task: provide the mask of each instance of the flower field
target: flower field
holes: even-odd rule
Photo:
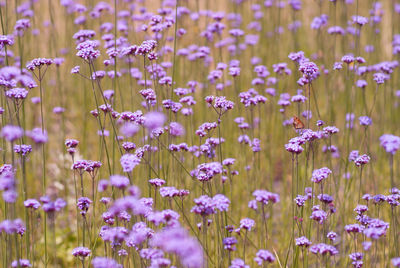
[[[400,160],[398,151],[400,147],[400,0],[112,0],[1,0],[0,5],[0,267],[87,267],[102,268],[137,267],[227,267],[231,268],[270,267],[400,267]]]

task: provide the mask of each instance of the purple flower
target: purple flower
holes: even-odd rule
[[[327,238],[331,240],[332,241],[334,241],[337,237],[338,236],[337,233],[336,233],[332,231],[327,234]]]
[[[366,251],[368,251],[370,248],[372,244],[372,242],[368,241],[366,241],[362,243],[363,249]]]
[[[256,201],[262,203],[260,204],[266,205],[270,202],[275,203],[280,202],[280,199],[278,194],[272,193],[265,190],[255,190],[252,195],[254,196]]]
[[[360,116],[359,118],[359,122],[361,126],[368,126],[372,124],[372,119],[370,117],[366,116]]]
[[[95,40],[96,41],[91,40],[87,40],[83,42],[78,44],[76,48],[78,51],[75,55],[87,61],[92,61],[100,56],[100,51],[96,49],[99,47],[100,43],[99,41]]]
[[[250,268],[250,266],[245,264],[245,263],[242,259],[238,258],[237,258],[233,260],[232,259],[231,266],[230,264],[229,268]]]
[[[305,196],[299,195],[293,200],[295,201],[297,206],[299,207],[303,207],[307,199],[307,197]]]
[[[384,134],[379,138],[380,142],[380,145],[385,149],[387,153],[389,153],[393,155],[395,154],[398,149],[399,151],[400,145],[400,137],[394,135],[388,134]]]
[[[373,79],[377,84],[378,85],[383,84],[387,78],[387,76],[383,73],[374,73],[373,78]]]
[[[346,225],[344,228],[347,233],[361,233],[365,228],[364,226],[357,224],[349,224],[351,225]]]
[[[364,254],[360,252],[357,252],[349,254],[349,258],[354,261],[357,261],[362,260],[362,259],[364,255]]]
[[[32,146],[30,145],[21,144],[21,145],[16,144],[15,146],[14,144],[14,152],[23,156],[27,156],[31,151],[32,153]]]
[[[28,199],[24,201],[24,206],[27,208],[31,208],[35,210],[39,208],[40,206],[39,200],[38,202],[36,199]]]
[[[78,140],[72,139],[66,139],[65,142],[65,146],[68,148],[76,148],[78,146],[79,142]]]
[[[362,16],[356,15],[358,16],[352,16],[352,19],[353,23],[358,24],[356,25],[362,26],[368,23],[368,18]]]
[[[87,172],[93,177],[95,176],[97,170],[101,167],[102,163],[100,161],[84,160],[78,160],[72,165],[72,169],[74,170],[78,170],[80,174],[84,174],[82,173]]]
[[[387,200],[386,196],[382,195],[383,194],[379,194],[374,196],[373,195],[372,199],[374,203],[374,204],[378,204],[382,203]]]
[[[362,155],[357,157],[354,162],[357,167],[362,166],[368,163],[369,163],[370,159],[370,157],[368,155],[364,154]]]
[[[355,161],[359,156],[359,152],[358,150],[354,150],[350,152],[349,155],[348,160],[351,162]]]
[[[364,205],[357,205],[357,207],[353,210],[359,215],[361,215],[367,211],[368,211],[368,206]]]
[[[26,134],[29,137],[36,143],[39,144],[43,144],[47,142],[48,140],[47,132],[44,130],[43,132],[41,128],[35,128],[30,131],[27,131]]]
[[[154,235],[150,242],[151,246],[160,248],[168,253],[175,254],[179,257],[181,265],[184,267],[193,268],[201,268],[203,265],[203,253],[202,248],[195,238],[190,237],[185,229],[179,226],[174,227],[167,227],[156,233]]]
[[[85,247],[78,247],[73,249],[72,254],[75,257],[85,258],[89,256],[90,256],[91,252],[91,250]]]
[[[92,30],[87,30],[83,29],[81,30],[80,30],[73,35],[73,39],[78,40],[76,41],[80,43],[92,38],[96,35],[96,32]]]
[[[0,35],[0,48],[2,48],[7,45],[10,46],[11,46],[15,43],[14,42],[13,36]]]
[[[234,237],[227,237],[223,239],[224,250],[225,249],[229,251],[235,251],[236,249],[237,239]]]
[[[199,164],[195,170],[191,171],[191,174],[195,177],[200,181],[208,181],[215,177],[217,175],[223,173],[223,166],[218,162],[213,162],[209,163],[205,163]]]
[[[260,249],[256,254],[256,257],[254,259],[255,263],[256,261],[259,266],[262,266],[264,262],[271,263],[275,261],[275,258],[273,254],[267,250]]]
[[[17,126],[7,125],[3,127],[1,131],[1,136],[10,142],[13,142],[21,138],[24,134],[24,133],[23,129]]]
[[[320,223],[318,224],[323,224],[326,219],[327,219],[328,214],[324,211],[320,209],[317,209],[313,210],[313,211],[310,217],[310,218],[318,222]]]
[[[216,209],[215,202],[213,199],[206,195],[203,195],[198,198],[194,199],[195,204],[196,204],[191,210],[191,212],[193,212],[202,216],[206,216],[217,213],[216,212]]]
[[[52,59],[42,58],[37,58],[27,63],[26,68],[31,71],[33,71],[37,68],[39,69],[43,67],[44,66],[48,66],[52,64],[53,62],[53,60]]]
[[[77,202],[77,208],[81,210],[80,214],[83,216],[85,216],[92,202],[93,201],[86,197],[80,197]]]
[[[363,89],[369,84],[364,80],[360,80],[362,79],[358,80],[357,79],[356,86]]]
[[[32,265],[31,265],[29,260],[25,259],[19,259],[18,261],[16,260],[13,261],[11,265],[11,267],[15,268],[18,267],[32,267]]]
[[[159,191],[161,196],[164,197],[174,197],[178,195],[179,194],[179,190],[178,190],[174,187],[161,187]]]
[[[328,178],[328,177],[332,172],[329,168],[325,167],[322,167],[324,168],[314,170],[312,174],[311,182],[312,181],[316,183],[319,183],[323,181]]]
[[[150,131],[160,127],[162,127],[165,122],[166,119],[164,114],[157,112],[149,112],[151,113],[147,113],[144,117],[144,126],[150,130]]]
[[[328,134],[326,135],[331,135],[339,132],[339,129],[337,127],[333,126],[328,126],[324,128],[323,129],[324,133]]]
[[[216,210],[217,209],[221,211],[228,211],[229,206],[230,202],[230,200],[225,196],[221,194],[218,194],[214,196],[213,199]]]
[[[124,176],[118,175],[114,175],[110,176],[110,182],[111,186],[115,187],[119,189],[124,189],[128,186],[130,182],[128,178]]]
[[[293,154],[298,154],[302,153],[304,149],[301,145],[305,143],[305,139],[304,139],[300,137],[296,137],[291,139],[290,139],[288,144],[285,144],[285,149],[289,152]]]
[[[317,65],[316,64],[312,62],[307,61],[305,62],[300,63],[299,70],[301,72],[305,75],[307,79],[313,78],[319,73],[319,69]]]
[[[140,158],[133,154],[125,154],[121,156],[120,161],[122,167],[124,172],[131,172],[136,166],[140,164],[141,160]]]
[[[322,202],[328,204],[332,203],[334,199],[333,198],[333,197],[327,194],[320,194],[316,197]]]
[[[174,136],[176,137],[181,136],[185,134],[185,130],[183,126],[177,122],[171,122],[169,125],[169,131],[170,135]]]
[[[104,257],[94,257],[91,263],[92,264],[94,268],[122,268],[123,266],[119,264],[113,259],[108,258]]]
[[[339,253],[337,249],[333,246],[322,243],[318,244],[316,244],[310,247],[310,252],[312,252],[314,254],[318,254],[323,256],[328,254],[332,256],[336,255]]]
[[[363,232],[363,233],[366,237],[371,238],[375,240],[376,240],[385,235],[386,235],[386,229],[384,228],[368,227]]]
[[[9,90],[7,90],[5,94],[8,98],[16,100],[22,100],[26,98],[28,94],[28,91],[26,89],[22,88],[13,88]]]
[[[243,229],[250,231],[251,231],[251,230],[254,226],[255,225],[255,221],[249,218],[245,218],[241,220],[240,221],[240,228]]]
[[[312,243],[304,236],[298,238],[296,238],[295,241],[296,246],[305,247],[309,247]]]
[[[400,257],[395,257],[397,258],[392,258],[391,261],[392,265],[396,267],[400,267]]]
[[[347,64],[349,64],[355,61],[355,57],[354,59],[353,55],[344,55],[341,60],[343,62]]]
[[[157,178],[153,179],[151,179],[150,178],[149,183],[152,185],[156,187],[160,187],[165,184],[165,180]]]

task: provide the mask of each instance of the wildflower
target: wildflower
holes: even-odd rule
[[[359,118],[359,122],[361,126],[368,126],[372,124],[372,119],[370,117],[366,116],[362,116],[360,117]]]
[[[85,216],[88,210],[90,205],[92,202],[93,201],[86,197],[80,197],[77,202],[77,206],[79,210],[81,210],[80,214],[83,216]]]
[[[23,136],[24,132],[22,128],[21,128],[17,126],[7,125],[3,127],[1,131],[1,136],[10,142],[13,142],[19,139]]]
[[[155,178],[156,179],[151,179],[150,178],[149,183],[152,185],[156,187],[160,187],[165,184],[165,181],[163,179]]]
[[[32,146],[30,145],[23,144],[19,145],[17,144],[15,145],[14,146],[14,152],[23,156],[25,156],[30,155],[28,154],[32,152]]]
[[[388,134],[384,134],[379,138],[380,142],[380,145],[385,149],[387,153],[389,153],[393,155],[395,154],[398,149],[399,151],[400,145],[400,137],[394,135]]]
[[[367,211],[368,211],[368,207],[364,205],[357,205],[357,207],[353,210],[359,215],[361,215]]]
[[[264,262],[271,263],[275,261],[275,258],[273,254],[267,250],[260,249],[256,254],[256,257],[254,259],[255,263],[256,261],[259,266],[262,266]]]
[[[112,259],[104,257],[94,257],[91,263],[92,264],[94,268],[122,268],[123,266],[118,264],[114,259]]]
[[[300,195],[299,195],[293,200],[295,201],[297,206],[299,207],[303,207],[307,199],[307,197]]]
[[[252,195],[254,196],[256,201],[259,202],[264,205],[267,205],[269,202],[276,203],[280,201],[279,195],[274,193],[269,192],[265,190],[255,190]]]
[[[336,255],[339,253],[337,249],[333,246],[322,243],[318,244],[316,244],[310,247],[310,252],[312,252],[314,254],[318,254],[323,255],[323,256],[328,254],[332,256]]]
[[[85,247],[78,247],[74,249],[73,248],[72,255],[75,257],[85,258],[89,256],[90,256],[91,252],[91,250]]]
[[[13,88],[9,90],[7,90],[5,94],[8,98],[16,100],[22,100],[26,98],[28,94],[28,91],[26,89],[22,88]]]
[[[32,267],[32,266],[29,260],[25,259],[20,259],[18,260],[19,261],[15,260],[11,263],[11,267],[13,268],[20,267]]]
[[[365,229],[364,226],[362,226],[358,224],[349,224],[351,225],[346,225],[344,228],[347,233],[360,233]]]
[[[76,48],[78,51],[75,55],[87,61],[91,61],[99,57],[100,55],[100,51],[96,49],[98,48],[100,44],[99,41],[95,40],[96,41],[91,40],[87,40],[83,42],[78,44]]]
[[[234,237],[227,237],[223,239],[224,250],[225,249],[229,251],[235,251],[236,249],[237,239]]]
[[[311,180],[316,183],[319,183],[323,181],[328,178],[328,177],[332,172],[329,168],[325,167],[323,168],[314,170],[312,174],[312,176]]]
[[[251,230],[254,226],[255,225],[255,221],[249,218],[245,218],[241,220],[240,221],[240,228],[243,229],[250,231],[251,231]]]
[[[354,23],[360,26],[360,27],[368,23],[368,18],[362,16],[356,15],[358,16],[352,16],[352,19],[353,23]]]
[[[129,184],[129,179],[127,177],[119,175],[113,175],[111,176],[110,177],[110,182],[111,186],[115,187],[119,189],[125,189]]]
[[[24,201],[24,206],[27,208],[31,208],[35,210],[39,208],[40,206],[39,200],[38,202],[36,199],[28,199]]]
[[[37,68],[38,69],[42,68],[43,66],[47,66],[46,67],[50,65],[54,62],[52,59],[42,58],[36,58],[27,63],[26,68],[31,71],[33,71]]]
[[[327,238],[331,240],[332,241],[334,241],[337,237],[338,236],[337,233],[331,231],[331,233],[330,231],[327,235]]]
[[[157,112],[149,112],[151,113],[147,113],[144,117],[145,118],[144,122],[144,126],[150,130],[150,131],[163,126],[163,125],[165,121],[165,115],[161,113]]]
[[[400,257],[395,257],[397,258],[392,258],[391,261],[392,265],[396,267],[400,267]]]
[[[185,134],[185,130],[183,126],[177,122],[171,122],[169,126],[169,131],[170,135],[174,136],[176,137],[181,136]]]
[[[233,260],[232,259],[231,266],[230,264],[229,268],[250,268],[250,266],[245,264],[245,263],[242,259],[238,258],[237,258]]]
[[[315,209],[314,211],[313,209],[312,215],[311,213],[310,219],[312,219],[320,223],[321,224],[323,224],[325,220],[326,220],[328,215],[327,214],[326,212],[320,209]]]
[[[221,194],[218,194],[213,197],[213,201],[215,205],[215,208],[221,211],[228,211],[229,203],[230,205],[230,200],[225,196]]]
[[[140,164],[141,160],[140,158],[133,154],[125,154],[121,156],[120,161],[122,167],[124,172],[131,172],[136,166]]]
[[[43,144],[47,142],[48,140],[47,131],[42,131],[42,129],[40,128],[35,128],[30,131],[27,131],[26,134],[29,137],[37,144]]]
[[[362,155],[357,157],[354,161],[354,162],[357,167],[362,166],[368,163],[369,163],[370,159],[370,157],[368,155],[364,154]]]
[[[154,235],[150,242],[151,246],[160,248],[164,250],[165,252],[177,255],[183,267],[191,267],[195,268],[203,266],[203,252],[201,247],[197,240],[189,236],[186,230],[178,225],[174,227],[168,227],[154,234]],[[182,245],[186,245],[183,248]]]
[[[191,210],[191,212],[193,212],[202,216],[206,216],[208,215],[215,214],[216,212],[215,202],[213,199],[206,195],[203,195],[198,198],[194,199],[195,204],[196,204]]]
[[[387,76],[383,73],[374,73],[373,78],[373,79],[377,84],[378,85],[383,84],[387,78]]]
[[[315,77],[319,72],[319,68],[318,67],[315,63],[311,62],[302,62],[299,67],[299,71],[303,73],[308,79]]]

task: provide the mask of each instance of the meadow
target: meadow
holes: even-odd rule
[[[399,155],[400,141],[400,0],[394,0],[108,0],[2,0],[0,4],[0,118],[0,259],[1,267],[88,267],[101,268],[134,267],[222,267],[237,268],[260,267],[400,267],[400,230],[399,225],[400,183]]]

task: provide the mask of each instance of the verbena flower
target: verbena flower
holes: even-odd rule
[[[72,255],[75,257],[85,258],[89,256],[90,256],[91,252],[91,250],[85,247],[78,247],[74,249],[73,248]]]
[[[312,244],[305,236],[301,236],[303,237],[296,238],[295,241],[296,246],[305,247],[307,248],[308,247]]]
[[[7,125],[3,127],[1,131],[1,136],[10,142],[13,142],[21,138],[24,134],[24,133],[23,129],[17,126]]]
[[[256,256],[254,259],[255,262],[260,266],[262,266],[264,262],[269,263],[271,263],[275,261],[275,258],[273,254],[267,250],[260,249],[256,254]]]
[[[400,145],[400,137],[393,135],[389,134],[385,134],[381,136],[379,140],[380,140],[380,145],[385,149],[387,153],[389,153],[393,155],[395,154],[398,149],[399,151]]]

